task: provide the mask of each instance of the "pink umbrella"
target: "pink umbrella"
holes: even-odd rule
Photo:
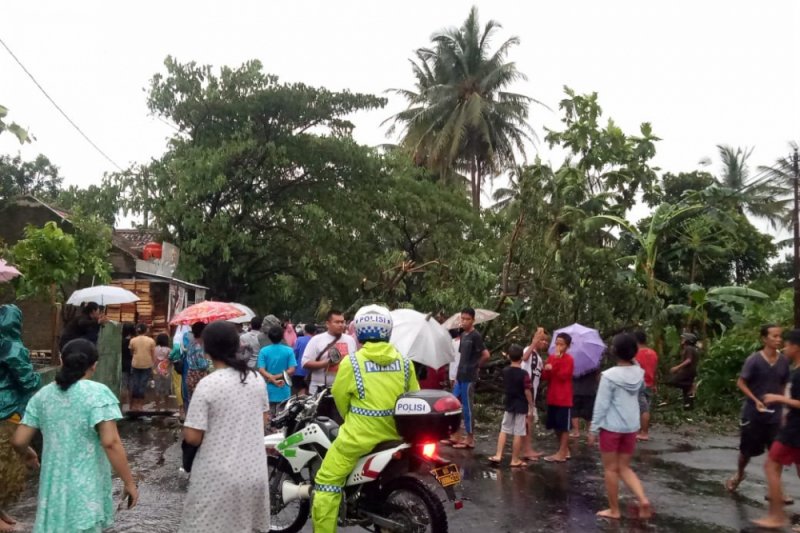
[[[169,324],[174,325],[191,325],[197,322],[208,323],[219,320],[226,320],[244,315],[246,313],[230,303],[211,301],[204,301],[188,307],[173,317]]]
[[[13,266],[7,264],[6,260],[0,259],[0,282],[7,282],[21,275],[21,272]]]

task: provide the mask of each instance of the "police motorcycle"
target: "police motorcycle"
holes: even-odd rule
[[[438,455],[438,440],[449,437],[459,426],[462,410],[459,399],[445,391],[424,390],[401,395],[396,402],[394,416],[398,432],[403,440],[380,443],[370,454],[361,458],[345,483],[338,521],[339,527],[356,526],[378,533],[448,533],[448,519],[441,499],[425,478],[430,475],[443,490],[456,509],[462,509],[462,501],[455,495],[462,479],[458,466]],[[268,460],[271,514],[270,531],[292,533],[300,531],[310,517],[314,477],[326,453],[338,435],[339,426],[335,421],[318,413],[321,405],[334,404],[329,389],[325,388],[312,396],[291,397],[287,402],[283,411],[272,420],[271,426],[282,431],[265,437]]]

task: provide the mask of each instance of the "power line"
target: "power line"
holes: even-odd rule
[[[0,37],[0,43],[39,89],[44,95],[61,114],[96,151],[119,170],[123,172],[123,168],[108,156],[96,143],[92,141],[53,99],[17,57],[3,40]]]

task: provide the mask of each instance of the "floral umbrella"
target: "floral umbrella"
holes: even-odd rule
[[[204,301],[188,307],[173,317],[170,323],[172,325],[190,325],[197,322],[208,323],[219,320],[227,320],[245,315],[244,311],[230,303],[211,301]]]

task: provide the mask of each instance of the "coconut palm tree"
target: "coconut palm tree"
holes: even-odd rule
[[[432,48],[418,48],[411,63],[416,82],[415,90],[390,89],[407,100],[408,108],[386,120],[394,123],[388,134],[393,133],[396,126],[402,126],[402,142],[412,153],[416,163],[428,165],[446,180],[461,171],[469,176],[471,201],[477,211],[480,207],[482,185],[485,179],[515,166],[517,155],[525,156],[525,144],[532,141],[535,135],[527,122],[530,104],[535,99],[506,90],[514,82],[526,79],[513,62],[506,60],[510,49],[520,43],[517,37],[508,38],[494,52],[489,48],[501,25],[494,20],[480,27],[477,8],[473,7],[461,27],[443,30],[432,37]]]
[[[793,159],[791,155],[779,159],[772,166],[759,166],[758,168],[760,179],[771,183],[775,188],[779,190],[785,207],[783,211],[783,217],[781,221],[785,227],[793,227],[794,222],[793,209],[789,209],[794,183]],[[789,146],[791,153],[800,150],[800,146],[795,142],[790,142]]]
[[[752,153],[752,148],[735,148],[725,145],[717,145],[722,163],[722,172],[719,178],[722,186],[737,204],[737,211],[741,214],[748,214],[754,217],[765,219],[775,228],[786,219],[789,211],[788,187],[780,172],[761,171],[755,178],[751,178],[747,162]]]

